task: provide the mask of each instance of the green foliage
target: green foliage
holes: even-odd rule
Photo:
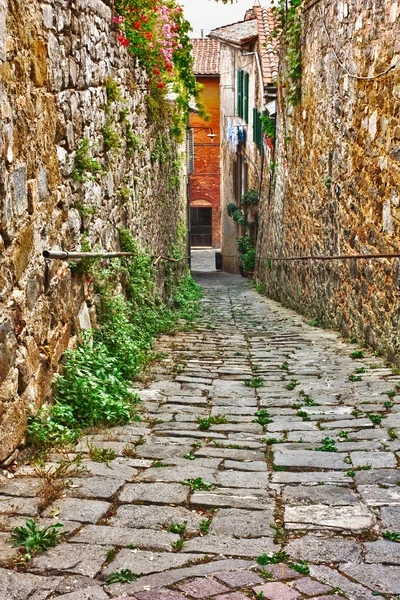
[[[332,439],[328,437],[326,437],[321,440],[322,446],[314,448],[317,451],[332,452],[336,452],[337,450],[335,446],[335,440]]]
[[[256,558],[257,562],[260,566],[265,566],[268,564],[278,564],[282,562],[285,562],[289,558],[287,553],[283,551],[280,551],[270,555],[268,554],[263,554]]]
[[[283,86],[286,91],[286,96],[287,102],[293,106],[297,105],[300,99],[300,89],[302,68],[301,63],[301,49],[300,45],[301,37],[301,8],[303,0],[278,0],[277,6],[274,9],[277,25],[275,34],[280,36],[280,45],[283,50],[284,60],[284,67]]]
[[[114,450],[110,448],[99,448],[90,444],[89,449],[89,457],[92,461],[97,462],[104,463],[108,465],[108,463],[116,458],[116,454]]]
[[[187,521],[183,521],[183,523],[172,523],[169,528],[169,532],[172,533],[182,535],[185,533],[187,526]]]
[[[237,209],[232,215],[232,217],[233,221],[239,225],[245,225],[246,221],[245,215],[243,213],[240,209]]]
[[[139,250],[128,230],[121,230],[120,235],[121,250],[134,253],[132,258],[115,259],[106,267],[98,266],[94,273],[96,292],[99,298],[98,320],[100,325],[93,334],[88,334],[76,348],[65,352],[63,371],[55,380],[55,406],[42,408],[36,418],[28,418],[28,434],[31,442],[42,447],[74,442],[83,428],[90,426],[123,424],[136,417],[136,408],[140,398],[132,392],[130,382],[139,372],[156,336],[172,330],[180,319],[192,320],[196,313],[200,291],[188,273],[179,278],[170,278],[168,296],[163,300],[156,292],[157,275],[150,256]],[[123,282],[125,295],[115,293],[118,282]]]
[[[206,534],[210,533],[209,532],[209,528],[211,524],[211,519],[203,519],[200,523],[200,529],[201,533]]]
[[[259,196],[257,190],[251,188],[246,191],[246,192],[242,197],[242,202],[244,206],[257,205],[259,201]]]
[[[204,430],[206,430],[210,428],[212,424],[224,424],[228,423],[228,420],[226,416],[220,415],[211,415],[210,417],[204,418],[197,416],[196,419],[199,424],[199,429]]]
[[[107,584],[122,583],[129,583],[134,581],[140,577],[140,575],[135,574],[128,568],[124,569],[119,570],[121,571],[111,573],[107,580]]]
[[[384,538],[394,542],[400,543],[400,534],[398,533],[393,532],[389,531],[383,531],[382,534]]]
[[[176,552],[177,552],[183,549],[184,544],[184,540],[181,538],[172,543],[171,546],[172,550]]]
[[[371,413],[366,413],[366,416],[376,425],[380,425],[383,418],[384,420],[385,416],[383,415],[375,415]]]
[[[255,388],[262,387],[264,384],[264,379],[261,377],[253,377],[252,379],[244,381],[244,385],[247,387]]]
[[[350,374],[348,378],[350,380],[348,381],[355,382],[362,381],[362,377],[360,375]]]
[[[119,87],[116,81],[110,77],[108,77],[105,82],[107,101],[108,104],[111,104],[113,102],[118,102],[122,100],[121,92]]]
[[[315,316],[308,324],[314,327],[318,327],[325,328],[325,326],[322,320]]]
[[[234,203],[229,203],[227,206],[227,212],[230,217],[232,217],[234,213],[238,210],[238,206]]]
[[[110,119],[106,119],[103,129],[103,135],[104,149],[106,152],[113,151],[117,151],[121,149],[122,145],[122,140],[120,135],[117,130],[113,126],[113,121]]]
[[[294,389],[296,386],[300,385],[300,382],[298,380],[292,379],[288,385],[287,384],[286,389],[290,391]]]
[[[256,259],[256,249],[254,248],[250,248],[246,253],[242,255],[242,259],[243,269],[248,272],[254,272]]]
[[[215,487],[213,484],[206,482],[203,481],[201,477],[199,477],[194,479],[190,479],[183,481],[183,485],[189,485],[192,491],[203,490],[211,490]]]
[[[25,526],[14,527],[11,532],[10,542],[11,540],[13,542],[15,547],[23,547],[25,550],[25,557],[28,561],[33,556],[40,551],[47,550],[59,543],[58,535],[59,536],[57,529],[64,527],[60,522],[42,529],[38,528],[36,523],[32,519],[28,519]]]
[[[260,115],[260,119],[263,131],[266,136],[272,140],[274,139],[275,135],[275,126],[274,121],[270,118],[268,114],[263,114],[265,115]]]
[[[268,424],[269,424],[273,422],[273,421],[270,414],[269,413],[266,409],[261,409],[256,412],[256,416],[257,418],[252,420],[252,422],[260,424],[264,429]]]
[[[310,570],[308,562],[300,559],[299,563],[289,563],[290,568],[294,569],[296,571],[301,574],[306,575],[310,574]]]
[[[91,147],[88,139],[82,139],[79,143],[75,156],[74,163],[74,169],[72,173],[72,178],[83,183],[90,180],[97,180],[97,174],[101,171],[101,167],[98,161],[91,156]]]
[[[364,357],[364,354],[362,350],[358,350],[356,351],[355,351],[350,354],[351,358],[356,359],[360,359]]]
[[[140,147],[140,139],[133,131],[131,124],[128,122],[126,122],[126,148],[128,157],[132,157],[135,153]]]

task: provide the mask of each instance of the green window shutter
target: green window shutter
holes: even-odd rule
[[[249,73],[245,72],[242,74],[244,75],[243,96],[244,112],[243,117],[246,123],[248,123],[249,119]]]
[[[237,113],[240,118],[243,118],[243,72],[240,68],[237,71]]]
[[[253,143],[257,144],[257,124],[258,112],[256,108],[253,108]]]
[[[257,146],[260,152],[261,152],[262,146],[262,127],[260,117],[260,113],[255,107],[253,110],[253,141]]]

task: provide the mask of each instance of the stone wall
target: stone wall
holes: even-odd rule
[[[119,250],[118,228],[129,228],[140,245],[154,255],[167,254],[184,229],[185,180],[179,188],[176,179],[177,168],[181,163],[180,148],[172,137],[168,123],[169,103],[158,105],[147,92],[145,75],[116,39],[110,8],[100,0],[0,0],[0,441],[0,461],[9,457],[24,438],[27,408],[34,413],[51,397],[51,382],[63,351],[75,342],[81,329],[90,327],[95,321],[90,281],[71,271],[66,263],[58,261],[45,262],[41,256],[44,249],[80,250],[82,236],[94,250]],[[85,172],[76,157],[77,148],[86,162],[92,156],[102,168],[98,175]]]
[[[387,74],[370,80],[353,78],[337,63],[333,49],[350,73],[363,77],[374,77],[400,60],[400,3],[396,0],[339,0],[306,1],[303,9],[301,102],[295,109],[283,105],[278,123],[276,156],[277,172],[271,193],[264,195],[258,253],[258,278],[265,284],[268,295],[357,339],[374,347],[399,362],[400,286],[400,261],[393,259],[346,261],[269,262],[267,257],[400,252],[400,64]],[[330,36],[329,41],[322,19]]]

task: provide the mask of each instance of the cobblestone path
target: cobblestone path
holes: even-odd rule
[[[400,397],[397,393],[400,377],[367,351],[357,359],[357,346],[341,342],[336,334],[309,326],[300,316],[256,294],[242,278],[221,274],[203,274],[197,278],[205,289],[203,312],[196,331],[159,339],[157,349],[167,355],[153,371],[154,379],[140,391],[148,419],[80,441],[77,449],[85,454],[83,464],[89,472],[71,478],[62,498],[54,501],[42,512],[40,523],[61,522],[68,534],[61,544],[36,556],[27,565],[25,572],[14,572],[8,567],[13,553],[7,531],[39,512],[37,495],[40,483],[33,468],[25,466],[0,482],[0,510],[2,514],[0,600],[44,600],[55,597],[65,600],[102,600],[125,597],[140,600],[246,600],[338,599],[370,600],[400,597],[400,542],[400,508]],[[88,459],[89,447],[112,448],[118,456],[107,465]],[[127,569],[141,576],[132,582],[106,583],[109,576]]]

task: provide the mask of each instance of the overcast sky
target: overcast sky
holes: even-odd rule
[[[212,0],[178,0],[181,5],[183,5],[186,19],[190,22],[194,31],[191,33],[191,37],[201,37],[201,29],[204,29],[204,37],[213,29],[217,27],[233,23],[243,19],[246,10],[254,5],[254,0],[237,0],[232,3],[226,4]],[[261,2],[262,6],[267,6],[270,4],[269,0],[265,0]]]

